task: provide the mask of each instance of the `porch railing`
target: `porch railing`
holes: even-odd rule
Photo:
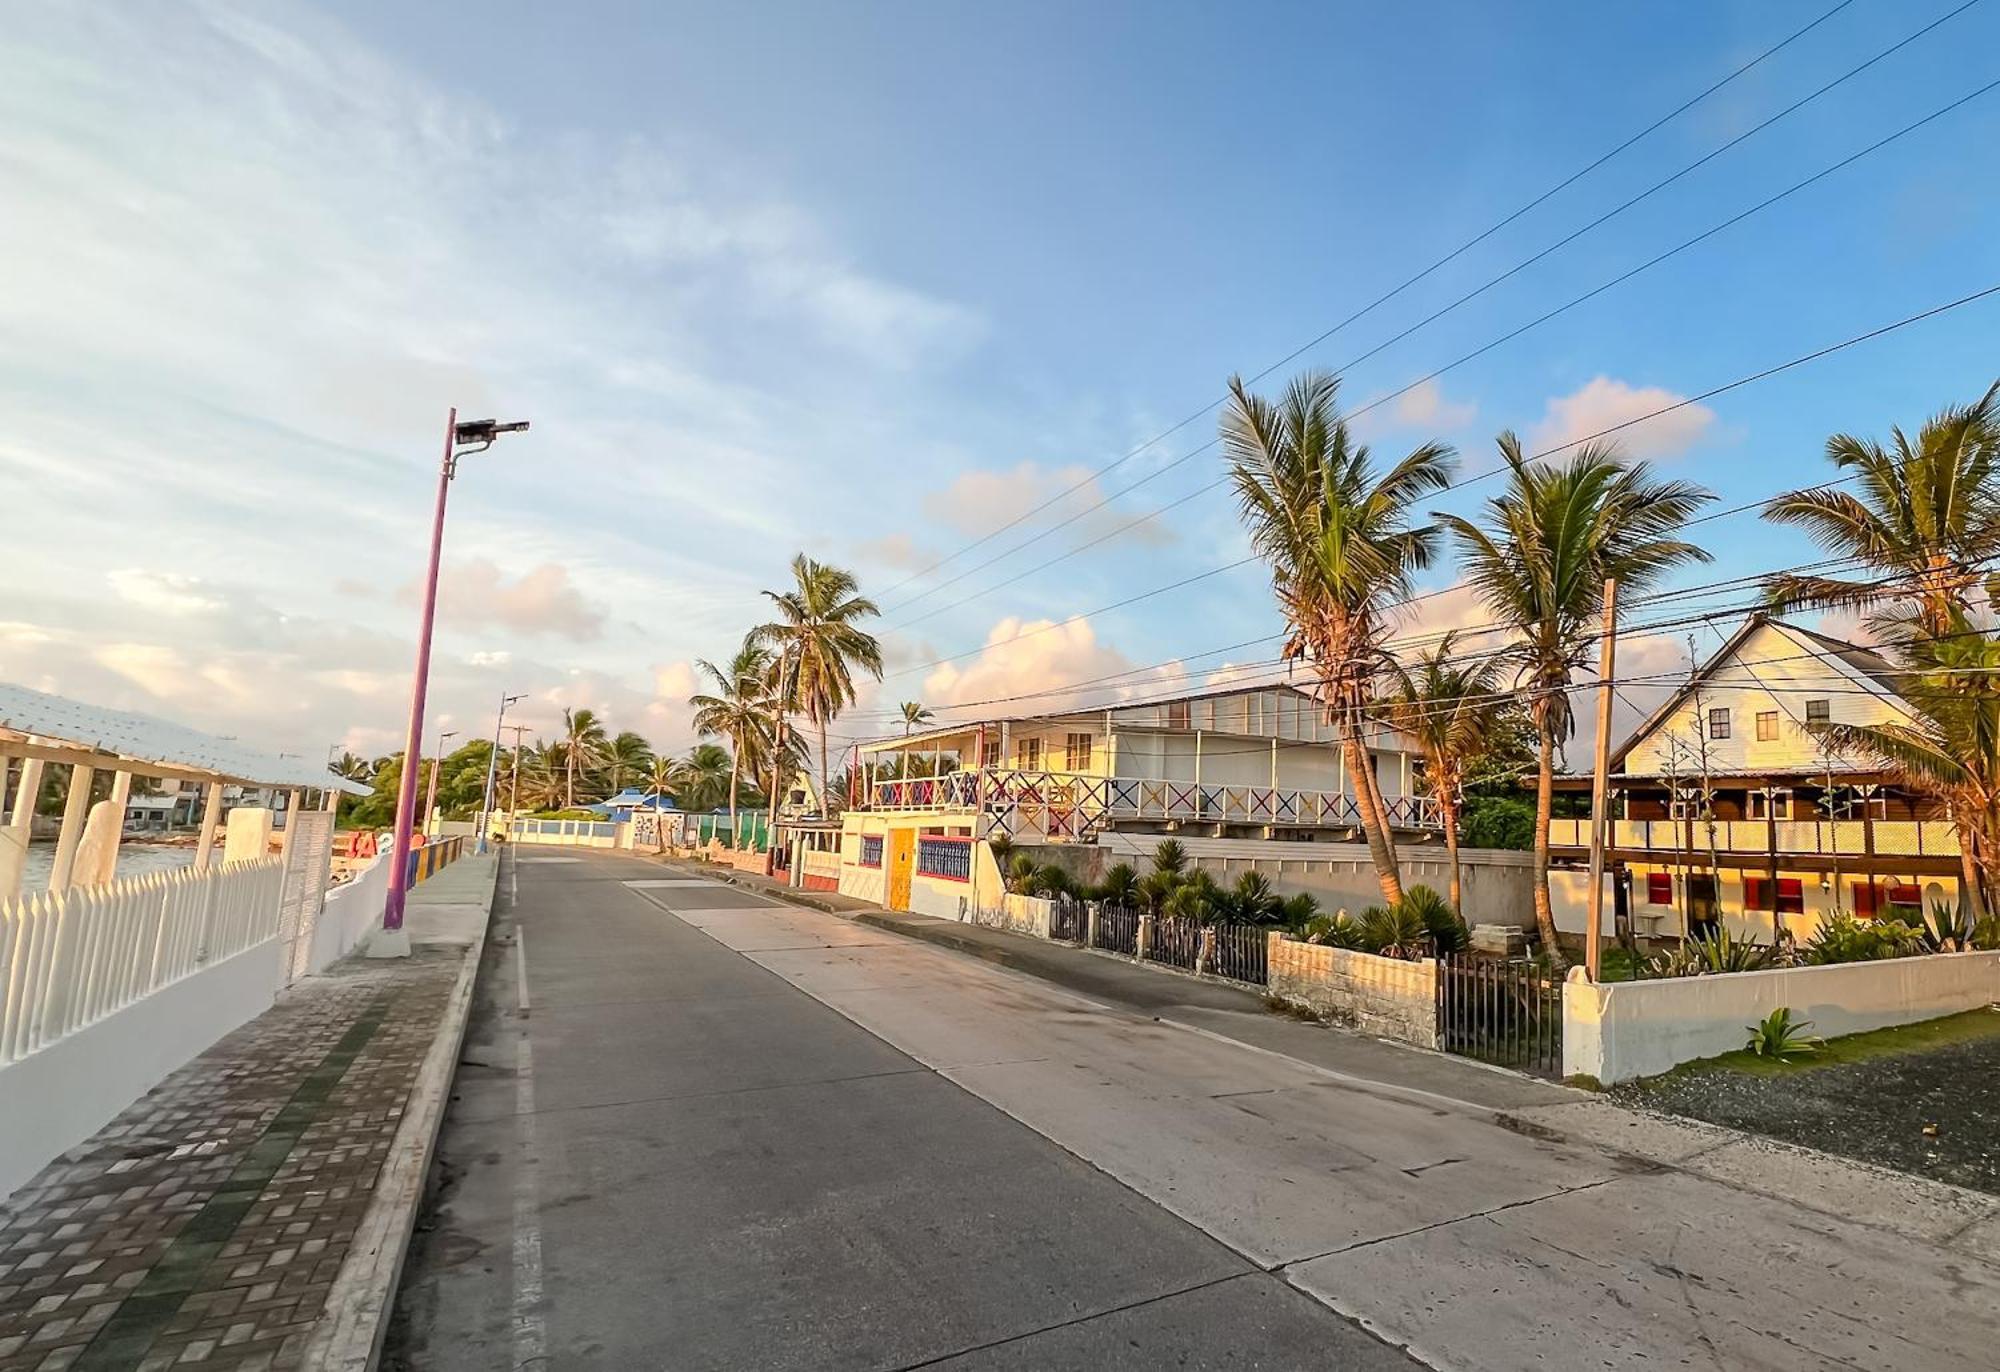
[[[1955,858],[1961,853],[1956,826],[1942,820],[1756,820],[1715,820],[1715,845],[1718,855],[1779,855],[1842,857],[1878,856]],[[1697,820],[1613,820],[1611,842],[1618,851],[1706,852],[1709,845],[1708,822]],[[1550,840],[1553,846],[1584,848],[1590,844],[1590,822],[1586,819],[1552,819]]]
[[[1097,776],[1075,773],[995,768],[982,768],[933,777],[878,781],[869,798],[877,810],[973,812],[981,818],[981,833],[1062,841],[1089,838],[1108,823],[1120,820],[1173,820],[1287,827],[1353,826],[1362,823],[1358,806],[1351,794],[1335,792]],[[1391,822],[1400,827],[1420,829],[1440,827],[1436,802],[1423,796],[1387,799]]]

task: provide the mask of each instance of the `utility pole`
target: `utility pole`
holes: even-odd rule
[[[1592,792],[1592,820],[1585,958],[1586,977],[1593,982],[1601,980],[1602,910],[1606,839],[1609,826],[1608,775],[1614,684],[1616,626],[1616,578],[1606,578],[1603,590],[1603,623],[1600,650],[1599,710],[1597,719]]]
[[[492,751],[489,757],[489,768],[484,791],[476,842],[476,853],[483,854],[487,852],[490,817],[493,808],[500,740],[505,716],[509,707],[525,697],[521,695],[509,695],[503,692],[496,716],[496,724]]]
[[[517,726],[509,728],[516,738],[516,743],[511,769],[511,794],[509,804],[509,832],[512,833],[512,825],[519,812],[519,785],[523,745],[523,736],[527,730],[527,726]]]
[[[432,762],[422,817],[423,830],[429,837],[429,824],[434,813],[439,773],[445,752],[445,744],[448,739],[457,735],[457,731],[444,731],[439,734],[437,752]]]

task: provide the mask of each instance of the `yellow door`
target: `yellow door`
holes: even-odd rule
[[[909,910],[911,885],[914,862],[916,831],[912,828],[900,827],[889,830],[887,846],[888,853],[887,906],[894,910]]]

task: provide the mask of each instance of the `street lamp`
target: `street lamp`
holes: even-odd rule
[[[424,833],[429,837],[429,823],[434,812],[439,773],[445,752],[445,743],[449,738],[458,736],[458,731],[444,731],[439,734],[438,739],[437,751],[432,763],[423,815]]]
[[[500,423],[490,419],[460,422],[454,406],[448,416],[433,517],[425,593],[423,598],[409,721],[401,774],[382,929],[368,944],[368,954],[377,957],[409,956],[410,944],[403,926],[409,874],[413,813],[416,797],[416,767],[420,756],[448,490],[461,457],[490,447],[500,434],[526,431],[528,421]]]
[[[492,753],[489,758],[489,769],[484,792],[476,845],[476,853],[484,855],[488,848],[488,837],[497,773],[497,764],[502,728],[507,710],[512,704],[524,699],[524,695],[508,695],[503,693],[497,713]]]

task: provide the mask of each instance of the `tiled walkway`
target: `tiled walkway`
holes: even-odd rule
[[[283,1368],[296,1364],[367,1204],[420,1067],[444,1012],[465,951],[459,944],[420,944],[407,962],[347,961],[288,990],[274,1007],[177,1072],[87,1142],[52,1164],[0,1206],[0,1372],[33,1369]],[[448,897],[480,875],[470,870],[440,873],[433,896]]]

